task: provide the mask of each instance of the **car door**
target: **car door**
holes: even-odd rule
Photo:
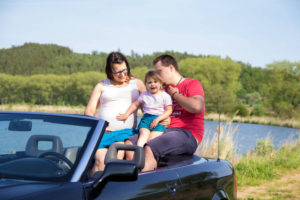
[[[177,188],[179,185],[178,176],[175,169],[169,169],[165,170],[155,170],[147,172],[143,172],[139,173],[137,181],[121,182],[109,182],[105,185],[100,194],[96,199],[98,200],[103,199],[146,199],[172,199],[176,194]]]
[[[229,191],[231,187],[233,190],[232,173],[229,167],[222,161],[211,160],[207,159],[194,157],[193,162],[187,165],[177,168],[177,172],[180,180],[181,185],[177,192],[179,196],[183,196],[187,199],[220,199],[227,198],[227,194],[223,191],[227,191],[227,186]]]

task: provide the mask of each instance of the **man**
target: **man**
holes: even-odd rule
[[[173,110],[170,124],[164,133],[164,134],[154,139],[147,142],[144,147],[145,155],[145,166],[143,170],[144,171],[152,170],[157,168],[158,162],[163,158],[167,156],[193,154],[203,137],[204,131],[204,119],[205,107],[204,103],[205,95],[201,83],[197,80],[185,78],[180,74],[176,60],[171,55],[161,55],[154,60],[153,62],[155,69],[166,83],[166,91],[171,95],[173,102]],[[138,136],[134,135],[124,142],[127,144],[136,144]],[[126,154],[126,159],[131,160],[133,157],[133,152],[127,151]]]

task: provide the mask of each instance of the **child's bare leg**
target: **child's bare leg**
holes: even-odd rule
[[[123,160],[124,159],[125,151],[123,150],[119,150],[117,153],[117,159]],[[124,144],[124,142],[115,142],[117,143]]]
[[[149,141],[163,134],[163,132],[159,131],[151,131],[150,136],[149,136],[147,141]]]
[[[139,131],[139,137],[137,143],[138,146],[143,147],[144,147],[144,146],[147,141],[150,134],[150,130],[149,130],[145,128],[141,128]]]

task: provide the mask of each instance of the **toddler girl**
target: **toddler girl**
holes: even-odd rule
[[[161,78],[157,72],[153,71],[149,71],[145,76],[145,83],[147,91],[142,93],[139,97],[128,109],[125,114],[119,114],[117,117],[118,120],[126,120],[130,114],[137,110],[140,105],[142,106],[143,116],[138,126],[139,134],[137,145],[143,147],[146,142],[163,134],[164,130],[168,127],[159,124],[159,122],[167,118],[171,115],[172,111],[172,100],[169,94],[165,92],[162,88],[163,82]]]

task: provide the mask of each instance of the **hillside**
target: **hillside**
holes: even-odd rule
[[[24,75],[28,76],[36,74],[70,74],[78,72],[96,71],[100,72],[104,72],[106,60],[108,53],[94,51],[90,54],[82,54],[73,52],[70,48],[52,44],[25,43],[23,46],[14,46],[8,49],[0,49],[0,73],[15,75]],[[130,55],[126,55],[131,67],[132,68],[141,67],[145,67],[149,68],[152,67],[152,62],[155,57],[163,53],[167,53],[172,55],[179,61],[183,59],[197,57],[206,57],[201,55],[197,56],[185,53],[180,53],[171,51],[161,52],[156,52],[151,55],[140,55],[132,51]]]
[[[46,44],[26,43],[22,46],[18,46],[7,49],[0,49],[0,73],[3,73],[15,75],[22,75],[45,74],[69,74],[78,72],[93,71],[103,71],[106,57],[106,54],[102,54],[101,56],[96,56],[85,54],[81,54],[75,53],[67,47],[60,46],[53,44]]]

